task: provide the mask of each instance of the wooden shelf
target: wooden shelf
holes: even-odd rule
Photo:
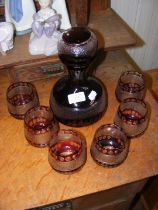
[[[55,62],[58,60],[59,60],[57,55],[53,56],[45,56],[41,55],[39,56],[37,55],[33,56],[29,54],[28,50],[28,46],[30,35],[31,34],[27,34],[27,35],[20,36],[16,36],[15,39],[14,44],[14,48],[8,52],[9,53],[5,56],[2,56],[1,54],[0,58],[1,60],[0,69],[9,68],[14,66],[30,64],[33,63],[33,64],[41,62],[46,62],[51,61]]]
[[[111,50],[130,46],[135,44],[135,40],[134,39],[128,30],[127,27],[123,22],[111,9],[106,9],[108,10],[102,11],[97,13],[97,15],[92,15],[89,22],[90,22],[89,26],[92,30],[96,32],[98,39],[99,43],[99,47],[103,48],[106,50]],[[59,60],[57,55],[47,57],[42,55],[40,56],[33,56],[29,54],[28,50],[28,46],[30,34],[26,34],[28,35],[20,36],[16,37],[13,50],[10,50],[6,56],[4,56],[0,55],[1,62],[0,65],[0,69],[9,68],[11,68],[15,66],[28,64],[32,63],[34,63],[58,62]]]
[[[95,31],[96,32],[99,44],[99,47],[103,48],[106,50],[111,50],[123,48],[135,45],[136,43],[135,39],[134,38],[132,33],[131,35],[131,29],[123,21],[113,10],[109,9],[105,10],[107,11],[101,11],[97,14],[90,17],[90,21],[89,27]]]

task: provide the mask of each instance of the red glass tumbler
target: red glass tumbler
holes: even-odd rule
[[[25,114],[24,123],[24,130],[25,136],[28,142],[32,145],[38,147],[46,147],[55,134],[58,132],[59,128],[58,122],[55,121],[53,114],[49,108],[50,107],[42,106],[38,106],[40,107],[35,107],[31,109]]]
[[[136,98],[141,100],[144,99],[146,87],[145,89],[145,83],[143,74],[140,73],[135,71],[126,71],[121,74],[121,75],[118,82],[115,93],[116,93],[116,96],[119,101],[122,101],[127,98]]]
[[[39,106],[39,100],[36,89],[34,85],[28,82],[19,82],[11,84],[9,87],[8,87],[6,95],[7,99],[7,104],[9,113],[14,117],[18,119],[24,119],[24,116],[27,111],[31,108],[37,106]]]
[[[86,142],[83,136],[78,132],[73,130],[65,129],[61,129],[55,137],[51,140],[49,148],[49,153],[48,158],[49,162],[53,169],[54,169],[60,172],[71,172],[76,170],[80,168],[85,164],[86,160],[86,156],[87,152],[86,147]]]
[[[148,107],[146,103],[142,100],[137,99],[133,98],[130,98],[126,99],[122,102],[120,104],[118,108],[117,112],[115,116],[114,122],[122,128],[128,137],[134,137],[139,135],[143,133],[146,129],[148,125],[149,120],[149,116]]]
[[[90,150],[92,158],[96,161],[96,163],[104,167],[115,167],[121,164],[126,158],[128,154],[129,148],[129,144],[130,142],[126,135],[120,127],[114,124],[105,124],[107,125],[103,125],[96,130],[91,146],[91,148]]]

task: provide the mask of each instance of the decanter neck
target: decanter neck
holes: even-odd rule
[[[75,69],[77,70],[68,69],[70,79],[74,81],[83,81],[87,79],[88,75],[87,74],[87,70],[83,69],[85,70],[79,70]]]

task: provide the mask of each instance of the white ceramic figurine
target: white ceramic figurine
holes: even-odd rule
[[[56,10],[57,14],[60,14],[61,16],[61,22],[60,29],[64,29],[65,30],[71,27],[70,21],[69,18],[67,9],[65,0],[53,0],[52,7],[52,8]]]
[[[35,5],[33,0],[5,0],[5,14],[6,22],[10,22],[14,24],[17,36],[18,35],[22,35],[31,32],[31,27],[33,20],[33,14],[36,13]]]
[[[43,54],[49,56],[57,53],[57,43],[59,38],[61,34],[59,30],[59,29],[61,22],[61,18],[51,6],[51,0],[39,0],[40,8],[40,9],[33,17],[34,20],[32,26],[32,31],[29,43],[29,50],[30,54],[34,55],[38,55]]]
[[[0,25],[0,52],[2,55],[6,55],[6,52],[11,49],[13,48],[13,39],[14,29],[12,23],[6,22],[1,22]]]

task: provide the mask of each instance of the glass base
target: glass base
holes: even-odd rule
[[[35,146],[33,147],[43,148],[48,146],[48,143],[40,144],[35,143],[32,141],[30,141],[27,137],[26,139],[30,145]]]
[[[10,112],[11,116],[12,116],[17,119],[22,120],[24,119],[24,114],[14,114]]]
[[[82,165],[77,168],[73,170],[64,171],[58,170],[52,166],[51,166],[53,170],[54,169],[56,172],[66,175],[71,175],[80,171],[80,169],[81,171],[84,166],[86,162],[86,160]],[[51,165],[51,163],[49,164]]]
[[[113,164],[102,162],[93,158],[94,161],[99,165],[103,167],[112,168],[120,166],[125,160],[126,158],[120,162],[118,163]]]
[[[104,113],[104,112],[100,113],[99,113],[95,116],[89,117],[91,118],[79,119],[64,119],[56,117],[57,120],[63,124],[74,127],[81,127],[86,126],[92,124],[96,122],[101,118]]]

